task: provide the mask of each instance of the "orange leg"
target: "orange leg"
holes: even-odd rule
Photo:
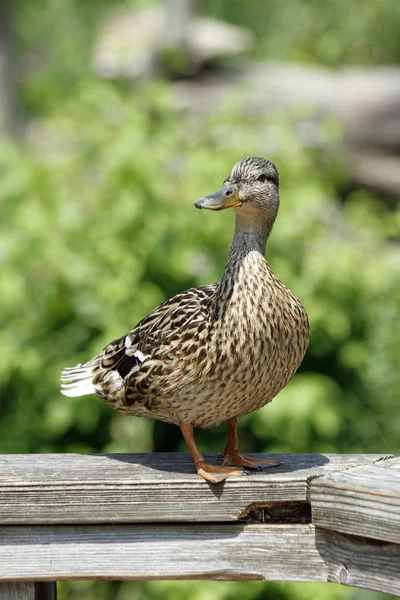
[[[229,475],[244,475],[245,472],[237,468],[229,466],[211,465],[206,463],[204,456],[199,451],[195,443],[192,425],[180,422],[180,427],[195,467],[198,474],[206,480],[212,483],[219,483],[225,480]]]
[[[237,418],[233,418],[227,421],[228,429],[228,438],[226,447],[219,457],[223,460],[223,465],[236,465],[251,469],[260,470],[264,468],[276,466],[280,464],[279,462],[267,459],[256,458],[244,455],[239,452],[238,446],[237,423]]]

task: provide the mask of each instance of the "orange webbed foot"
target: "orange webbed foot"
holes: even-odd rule
[[[220,459],[223,459],[223,465],[235,465],[250,469],[257,470],[262,470],[266,468],[271,467],[279,466],[281,464],[277,461],[271,460],[272,459],[256,458],[252,457],[242,454],[238,451],[228,451],[226,450],[220,454]]]

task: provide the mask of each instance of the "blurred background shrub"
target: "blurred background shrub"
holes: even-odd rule
[[[304,142],[298,120],[310,109],[300,103],[295,116],[279,109],[246,113],[238,95],[220,92],[218,105],[199,112],[182,104],[182,85],[194,93],[205,72],[223,82],[232,72],[250,73],[252,65],[278,59],[325,66],[397,64],[400,58],[400,4],[395,0],[357,1],[248,0],[208,1],[190,7],[186,23],[201,15],[246,28],[241,57],[230,51],[203,59],[178,39],[176,47],[185,59],[172,62],[158,47],[138,77],[96,73],[96,48],[105,46],[98,33],[113,11],[157,10],[157,3],[95,0],[21,0],[4,4],[1,37],[3,134],[0,140],[0,387],[0,452],[134,452],[186,450],[178,428],[153,421],[119,415],[95,397],[65,398],[59,392],[60,368],[88,359],[108,342],[134,326],[154,306],[187,287],[217,281],[223,269],[233,229],[234,212],[211,214],[194,211],[193,200],[218,188],[235,162],[246,155],[264,155],[276,162],[281,174],[281,210],[266,252],[274,272],[300,297],[310,317],[311,345],[297,376],[271,405],[240,420],[242,450],[265,452],[399,453],[398,402],[400,391],[400,252],[399,247],[400,215],[398,198],[351,180],[340,120],[324,115],[317,125],[323,133],[324,147]],[[376,600],[383,595],[329,585],[246,582],[158,582],[142,583],[79,582],[60,585],[60,598],[119,600],[153,598],[204,600],[341,598]],[[220,452],[225,442],[224,428],[197,432],[201,449]],[[174,11],[174,2],[167,1],[162,7]]]

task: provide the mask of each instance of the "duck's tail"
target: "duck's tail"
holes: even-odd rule
[[[89,362],[69,367],[64,369],[61,374],[61,391],[65,396],[74,397],[92,394],[96,393],[93,381],[100,371],[100,357],[96,357]]]

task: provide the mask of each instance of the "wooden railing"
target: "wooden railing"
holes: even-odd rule
[[[400,459],[391,456],[369,455],[274,455],[282,466],[240,477],[233,477],[218,486],[209,484],[195,475],[188,454],[154,454],[106,455],[55,454],[51,455],[0,455],[0,599],[49,600],[56,598],[56,581],[86,579],[138,580],[152,579],[247,579],[333,582],[400,594]],[[216,461],[216,455],[208,455],[210,461]]]

